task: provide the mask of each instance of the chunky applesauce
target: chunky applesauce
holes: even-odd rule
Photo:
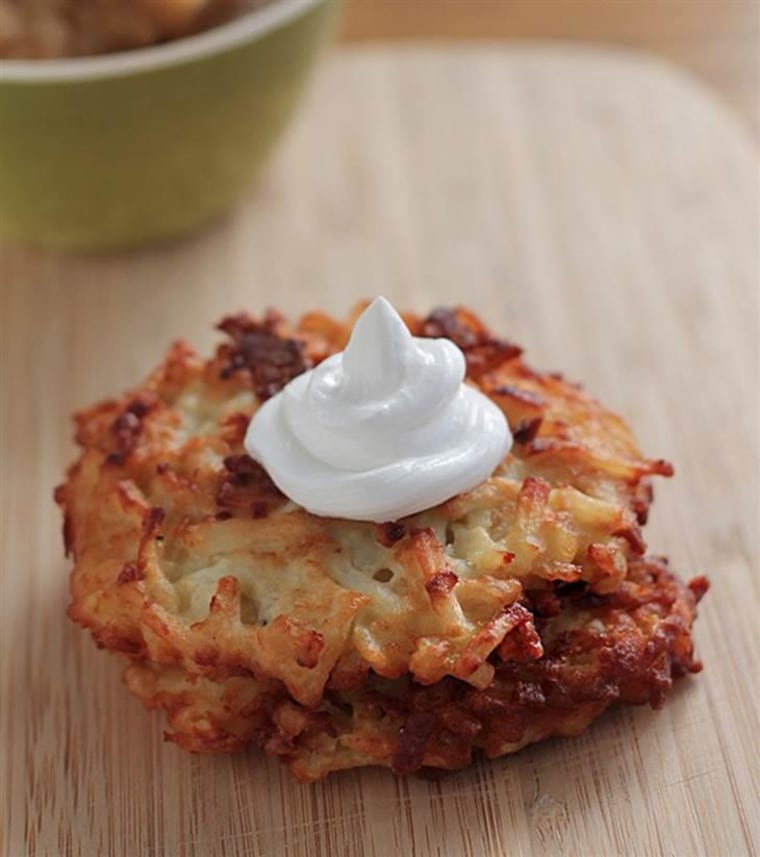
[[[45,59],[94,55],[136,49],[180,38],[212,28],[271,0],[0,0],[0,57],[7,58]]]

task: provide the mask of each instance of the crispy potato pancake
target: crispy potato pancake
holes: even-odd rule
[[[193,752],[235,750],[254,740],[286,761],[297,778],[310,782],[334,770],[375,763],[401,772],[462,767],[477,747],[493,758],[548,736],[577,734],[614,701],[661,705],[675,676],[698,670],[689,636],[697,601],[707,587],[702,577],[685,587],[660,560],[646,559],[642,530],[651,500],[650,476],[673,473],[667,462],[642,458],[625,423],[561,376],[536,373],[523,362],[520,348],[496,338],[466,309],[437,310],[426,318],[404,316],[414,335],[450,337],[466,354],[469,381],[491,397],[507,415],[516,441],[510,453],[487,482],[431,510],[381,525],[312,516],[280,494],[261,467],[243,452],[243,436],[254,409],[295,377],[345,345],[360,306],[346,324],[312,312],[291,327],[280,314],[226,317],[219,326],[227,338],[208,362],[179,342],[143,385],[75,416],[81,454],[55,495],[64,512],[65,548],[73,557],[71,618],[90,630],[99,645],[128,656],[127,685],[150,706],[166,709],[172,727],[167,737]]]

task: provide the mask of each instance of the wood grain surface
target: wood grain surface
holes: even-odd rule
[[[588,0],[345,0],[344,39],[361,41],[425,39],[468,40],[555,40],[594,43],[648,52],[667,59],[692,72],[727,100],[757,136],[760,130],[760,6],[757,0]]]
[[[758,740],[758,199],[756,151],[720,104],[663,66],[603,52],[512,50],[485,47],[456,50],[406,49],[341,50],[323,67],[304,108],[268,173],[238,212],[200,235],[163,247],[127,255],[69,258],[5,247],[0,250],[0,452],[2,464],[0,632],[0,851],[1,855],[345,857],[349,855],[488,855],[746,855],[758,852]],[[382,770],[349,771],[312,786],[298,786],[278,764],[253,751],[230,757],[193,757],[162,741],[162,716],[145,711],[121,686],[119,660],[100,651],[66,619],[68,563],[62,557],[59,519],[50,495],[72,453],[69,413],[145,375],[177,335],[206,351],[214,341],[211,325],[224,312],[275,304],[293,313],[317,305],[342,314],[355,299],[380,292],[417,311],[442,303],[467,302],[507,336],[525,344],[532,363],[577,377],[634,425],[646,452],[674,460],[678,476],[660,485],[648,536],[652,551],[669,554],[682,573],[708,572],[713,582],[695,629],[705,672],[679,684],[663,711],[624,708],[609,713],[578,739],[552,741],[439,781],[401,780]]]

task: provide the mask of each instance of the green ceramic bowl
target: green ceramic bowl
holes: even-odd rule
[[[336,16],[337,0],[274,0],[270,4],[205,33],[163,45],[118,54],[61,60],[0,61],[0,235],[26,243],[73,249],[101,249],[139,245],[184,233],[226,211],[247,188],[287,123],[318,52]]]

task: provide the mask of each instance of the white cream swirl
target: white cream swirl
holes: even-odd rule
[[[248,427],[244,445],[248,453],[262,464],[278,487],[292,500],[316,515],[381,522],[393,520],[430,508],[484,481],[508,452],[512,439],[505,415],[488,397],[465,383],[465,356],[451,340],[415,338],[387,300],[378,297],[357,320],[346,350],[328,358],[314,369],[299,376],[257,410]]]

